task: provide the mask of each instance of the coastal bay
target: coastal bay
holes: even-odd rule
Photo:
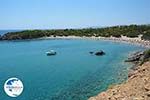
[[[1,14],[0,19],[0,100],[150,100],[150,12],[150,0],[83,0],[0,0],[0,10]]]
[[[128,72],[132,65],[123,61],[127,58],[130,53],[141,50],[144,50],[145,48],[137,45],[133,45],[129,44],[109,41],[89,39],[47,39],[47,40],[44,39],[40,40],[34,40],[4,41],[0,41],[0,49],[1,53],[0,60],[1,60],[0,64],[1,68],[0,73],[3,73],[1,77],[1,85],[2,87],[2,82],[8,78],[8,76],[16,76],[20,78],[23,82],[26,90],[23,92],[22,96],[18,97],[18,100],[24,100],[28,99],[31,100],[35,97],[37,100],[46,99],[56,99],[75,100],[80,99],[85,100],[92,96],[93,96],[106,89],[110,85],[114,83],[120,83],[126,80],[128,76]],[[98,56],[89,55],[89,51],[96,51],[101,50],[105,51],[106,55],[98,57]],[[46,56],[45,52],[51,49],[57,51],[57,55],[50,57]],[[1,98],[7,100],[10,99],[1,91]],[[30,95],[28,94],[30,91]]]

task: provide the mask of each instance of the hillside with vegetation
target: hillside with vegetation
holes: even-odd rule
[[[60,36],[80,36],[80,37],[84,36],[89,37],[93,36],[97,37],[101,36],[102,37],[111,37],[109,36],[117,37],[121,37],[121,35],[133,38],[134,37],[138,37],[138,35],[143,34],[142,39],[149,40],[150,40],[150,25],[126,25],[122,26],[116,26],[100,28],[93,28],[77,29],[64,29],[42,30],[26,30],[18,32],[11,32],[7,33],[2,36],[0,36],[0,40],[15,40],[28,39],[32,39],[44,37],[48,37],[53,36],[53,37]]]

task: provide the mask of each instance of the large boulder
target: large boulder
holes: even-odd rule
[[[101,50],[97,52],[95,52],[95,54],[96,56],[100,56],[105,55],[105,52]]]

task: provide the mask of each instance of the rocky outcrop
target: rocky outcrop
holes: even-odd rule
[[[93,55],[100,56],[105,55],[105,52],[101,50],[95,52],[91,51],[88,53],[93,54],[95,54]]]
[[[136,62],[140,60],[140,58],[141,60],[143,55],[144,57],[144,52],[142,50],[141,52],[137,52],[133,54],[126,60],[124,61],[127,62]]]
[[[88,52],[91,54],[97,55],[95,56],[100,56],[105,55],[105,52],[101,50],[95,52],[93,51]]]
[[[95,53],[96,56],[100,56],[105,55],[105,52],[101,50]]]
[[[106,91],[101,93],[94,97],[89,98],[89,100],[150,100],[150,61],[149,61],[147,62],[146,62],[142,65],[137,67],[137,69],[133,71],[132,75],[129,78],[126,82],[119,85],[116,85],[110,88]]]
[[[138,52],[137,52],[133,54],[126,60],[124,61],[127,62],[131,62],[137,65],[141,65],[142,64],[146,61],[150,60],[150,49],[147,50]]]

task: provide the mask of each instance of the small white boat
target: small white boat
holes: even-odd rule
[[[47,56],[56,55],[57,54],[56,51],[52,50],[51,50],[47,52],[46,51]]]

